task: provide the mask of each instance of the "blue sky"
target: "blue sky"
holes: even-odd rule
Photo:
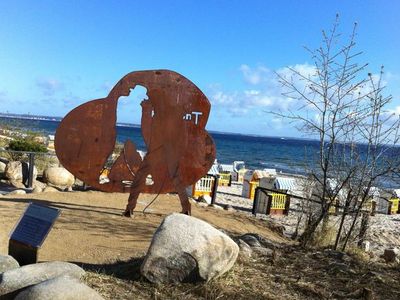
[[[320,44],[322,29],[329,29],[334,21],[336,13],[340,14],[340,30],[345,36],[349,34],[354,22],[358,22],[357,49],[364,52],[359,62],[369,62],[368,72],[377,73],[381,64],[385,66],[387,89],[394,97],[391,108],[400,112],[400,1],[234,1],[43,1],[0,1],[0,112],[25,113],[62,116],[81,103],[106,96],[113,85],[123,76],[131,71],[149,69],[169,69],[177,71],[192,80],[208,97],[213,105],[207,129],[220,131],[279,136],[299,136],[297,130],[264,112],[284,107],[285,100],[281,95],[281,90],[273,78],[273,71],[289,66],[307,67],[311,61],[303,46],[315,48]],[[119,111],[119,122],[140,123],[139,101],[123,101]]]

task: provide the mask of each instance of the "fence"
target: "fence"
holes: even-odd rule
[[[290,208],[290,204],[292,200],[305,201],[313,205],[321,206],[321,203],[316,195],[313,195],[311,199],[307,199],[299,196],[292,195],[282,191],[260,187],[257,187],[255,191],[252,212],[254,215],[259,214],[268,214],[288,215]],[[383,214],[393,214],[400,213],[400,198],[393,198],[389,200],[382,198],[381,199],[389,202],[388,211],[381,212],[376,210],[376,201],[371,199],[367,200],[361,210],[361,211],[369,213],[374,216],[376,213]],[[355,210],[351,209],[351,206],[347,207],[340,205],[339,200],[334,200],[329,207],[328,213],[337,215],[346,209],[347,213],[350,214],[356,213],[357,209]],[[290,210],[296,210],[295,208]]]
[[[193,187],[192,195],[195,198],[206,195],[210,196],[212,200],[211,201],[212,204],[215,203],[215,199],[216,197],[219,178],[219,176],[217,175],[210,175],[210,174],[203,177],[199,180],[196,183]]]
[[[270,189],[259,187],[258,186],[255,190],[252,213],[255,215],[258,213],[265,214],[270,215],[268,214],[275,215],[288,215],[290,204],[290,198],[291,196],[287,194],[277,190]]]
[[[24,170],[24,166],[23,164],[24,183],[28,188],[32,188],[33,184],[34,176],[34,171],[35,165],[39,175],[41,175],[44,169],[49,165],[55,165],[60,166],[59,162],[55,154],[51,153],[33,152],[22,151],[6,150],[0,149],[0,155],[6,159],[12,161],[21,161],[27,163],[26,166],[27,170]]]

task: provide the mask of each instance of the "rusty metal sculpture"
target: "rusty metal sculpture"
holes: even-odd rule
[[[124,215],[129,216],[133,213],[139,193],[158,193],[177,192],[180,199],[183,213],[190,214],[190,205],[186,191],[186,187],[193,184],[208,172],[215,159],[215,144],[205,129],[210,110],[210,103],[201,90],[185,77],[175,72],[167,70],[152,70],[132,72],[123,77],[114,87],[106,98],[93,100],[80,105],[65,116],[57,129],[55,140],[56,153],[62,165],[83,182],[105,192],[131,192]],[[142,160],[133,143],[129,140],[124,144],[124,148],[110,169],[106,183],[99,182],[99,176],[114,148],[116,141],[116,119],[118,99],[122,96],[127,96],[136,85],[144,86],[147,90],[148,99],[141,102],[142,110],[141,127],[144,140],[148,151]]]

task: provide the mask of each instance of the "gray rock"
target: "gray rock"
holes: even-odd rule
[[[20,184],[24,184],[27,181],[28,175],[29,164],[24,162],[18,161],[12,161],[7,164],[5,172],[6,177],[10,180],[10,182],[17,187],[21,187],[16,185]],[[36,180],[37,175],[37,171],[36,167],[34,167],[33,174],[33,180]]]
[[[239,255],[242,257],[248,258],[252,257],[253,250],[252,249],[247,243],[242,240],[240,240],[238,241],[239,251]]]
[[[250,234],[245,234],[241,236],[238,239],[243,241],[251,247],[261,247],[261,245],[259,241],[254,235]]]
[[[265,257],[273,257],[275,251],[271,249],[263,247],[253,247],[252,250],[259,255]]]
[[[5,255],[7,256],[0,255],[0,274],[6,271],[18,268],[19,267],[19,263],[11,256],[9,255]]]
[[[234,264],[237,258],[239,251],[239,247],[230,237],[216,229],[209,224],[196,218],[181,214],[174,213],[166,217],[158,228],[154,235],[148,252],[141,267],[141,273],[150,281],[154,283],[174,283],[201,280],[209,280],[219,276],[229,270]]]
[[[51,279],[30,287],[24,290],[18,294],[15,300],[84,300],[88,299],[93,300],[100,300],[104,298],[97,293],[97,292],[86,285],[78,281],[78,279],[69,277],[64,275]]]
[[[33,195],[34,194],[42,193],[43,191],[43,189],[41,187],[37,186],[36,185],[32,191]]]
[[[204,203],[211,204],[212,199],[211,198],[209,195],[203,195],[199,197],[197,201],[201,203]]]
[[[383,258],[387,264],[388,263],[399,262],[400,259],[399,254],[400,256],[400,251],[396,248],[389,248],[384,250]]]
[[[47,186],[46,184],[40,181],[36,180],[33,182],[33,186],[34,188],[38,187],[42,189],[41,190],[45,189]]]
[[[10,185],[12,185],[14,187],[21,189],[25,188],[25,185],[21,182],[15,180],[11,180],[9,181]]]
[[[47,186],[43,191],[43,193],[47,193],[58,192],[59,190],[54,187],[50,186]]]
[[[267,239],[255,233],[247,233],[237,238],[244,241],[252,247],[260,247],[260,246],[272,249],[279,249],[283,247],[277,243]]]
[[[17,189],[17,190],[12,191],[7,194],[9,195],[25,195],[26,193],[26,191],[21,189]]]
[[[224,210],[230,211],[234,211],[235,209],[231,206],[233,205],[227,204],[224,206]]]
[[[0,274],[0,297],[19,290],[28,286],[34,285],[53,278],[63,275],[67,275],[75,278],[79,278],[85,274],[85,271],[77,265],[65,262],[46,262],[44,263],[34,264],[23,266],[17,269],[10,270]]]
[[[50,185],[63,189],[70,187],[74,184],[75,180],[74,175],[72,175],[69,171],[62,167],[50,167],[46,169],[45,169],[43,173],[43,178],[45,182],[49,185]]]
[[[4,161],[0,158],[0,179],[5,173],[5,171],[7,163],[8,162]]]
[[[222,210],[223,210],[223,207],[219,205],[215,204],[212,204],[208,206],[215,208],[213,209]]]

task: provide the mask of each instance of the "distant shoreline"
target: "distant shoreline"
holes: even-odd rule
[[[17,119],[31,120],[35,120],[55,122],[61,122],[62,118],[63,117],[46,116],[26,114],[0,113],[0,118]],[[288,139],[292,140],[309,141],[313,142],[318,141],[315,139],[298,137],[276,136],[270,136],[254,134],[249,134],[229,132],[217,131],[211,130],[207,130],[211,133],[225,135],[238,135],[246,137],[265,138],[274,138],[283,140]],[[135,128],[141,128],[140,124],[134,124],[130,123],[118,122],[116,126]]]
[[[42,116],[38,115],[14,114],[10,114],[0,113],[0,118],[16,119],[31,120],[49,121],[52,122],[61,122],[62,118],[62,117]],[[126,127],[139,128],[140,128],[140,125],[127,123],[124,123],[120,122],[122,123],[117,123],[118,126]]]

